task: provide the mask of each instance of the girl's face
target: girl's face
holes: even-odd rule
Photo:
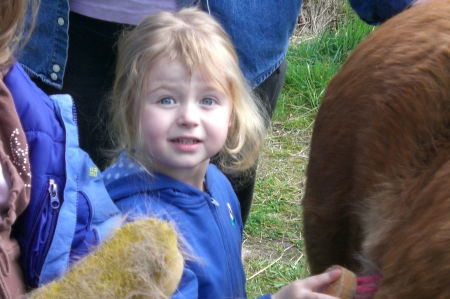
[[[225,143],[232,114],[232,101],[222,87],[206,76],[198,69],[190,75],[186,66],[179,60],[172,61],[166,57],[159,60],[150,68],[147,86],[147,93],[142,112],[142,129],[144,149],[153,159],[153,170],[177,179],[202,189],[202,182],[211,157],[218,153]],[[220,82],[226,82],[224,77]],[[222,76],[219,72],[216,76]]]

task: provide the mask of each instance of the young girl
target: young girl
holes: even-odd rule
[[[124,34],[119,43],[119,55],[111,108],[113,132],[117,150],[117,162],[104,171],[104,179],[108,191],[118,207],[132,219],[142,217],[157,217],[174,223],[185,242],[187,252],[196,258],[186,262],[182,279],[173,298],[246,298],[244,271],[241,258],[242,226],[239,203],[228,180],[209,160],[214,159],[223,171],[233,174],[247,169],[255,163],[262,145],[264,133],[264,119],[256,102],[249,92],[239,68],[238,60],[230,40],[217,22],[209,15],[194,9],[186,9],[176,13],[163,12],[145,18],[133,31]],[[275,294],[272,298],[335,298],[313,292],[319,288],[339,278],[341,274],[339,270],[290,284]]]

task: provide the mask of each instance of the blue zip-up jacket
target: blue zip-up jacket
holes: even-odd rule
[[[177,291],[171,298],[199,298],[203,299],[212,298],[246,298],[245,283],[245,275],[241,259],[242,237],[243,228],[240,213],[239,202],[227,178],[213,165],[209,165],[205,178],[205,182],[208,192],[204,192],[192,186],[158,173],[151,176],[138,164],[127,158],[126,154],[122,152],[117,162],[107,169],[103,174],[104,179],[107,190],[119,209],[125,214],[129,213],[131,218],[139,217],[145,215],[171,221],[175,224],[178,231],[187,243],[186,250],[195,256],[194,260],[186,262],[183,275]],[[270,298],[271,294],[264,297]]]
[[[101,243],[120,218],[120,213],[107,194],[100,172],[86,153],[79,148],[75,109],[70,97],[66,95],[49,97],[32,82],[19,63],[14,63],[3,80],[10,91],[28,143],[30,164],[32,174],[30,204],[17,220],[13,228],[13,233],[21,248],[20,259],[24,270],[26,286],[33,288],[57,278],[66,271],[70,263],[88,253],[92,246]]]
[[[18,63],[14,63],[5,77],[5,83],[10,90],[29,145],[30,164],[32,175],[30,205],[17,220],[13,232],[21,248],[21,262],[24,269],[25,282],[28,287],[36,287],[41,273],[45,256],[52,238],[53,229],[56,224],[59,212],[59,207],[53,210],[50,206],[52,200],[54,205],[60,206],[61,202],[50,199],[49,189],[56,190],[54,198],[59,201],[63,200],[63,193],[66,183],[66,173],[65,152],[66,134],[63,126],[55,115],[53,101],[34,84]],[[77,135],[72,137],[78,139]]]

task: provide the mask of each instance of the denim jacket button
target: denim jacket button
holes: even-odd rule
[[[56,81],[58,78],[56,73],[51,73],[50,77],[51,77],[52,80]]]
[[[57,19],[59,25],[62,26],[66,23],[65,22],[63,18],[61,17],[59,17],[58,20]]]
[[[54,72],[59,72],[60,70],[60,66],[58,64],[54,64],[52,68]]]

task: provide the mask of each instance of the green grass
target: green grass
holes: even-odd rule
[[[261,156],[252,211],[246,226],[244,236],[244,264],[248,279],[247,290],[250,299],[269,292],[273,293],[290,282],[309,275],[304,252],[304,245],[302,236],[301,201],[305,177],[304,177],[313,122],[327,83],[339,69],[352,50],[373,28],[362,23],[349,9],[337,29],[325,31],[321,36],[292,45],[287,55],[288,67],[284,89],[278,103],[264,151]]]

